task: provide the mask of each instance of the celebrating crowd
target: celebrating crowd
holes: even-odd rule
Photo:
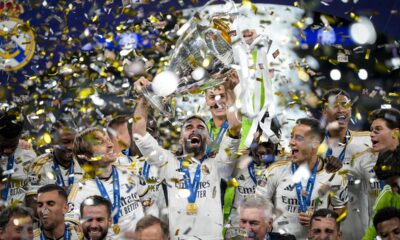
[[[330,89],[322,98],[322,118],[318,120],[310,117],[297,119],[289,140],[290,152],[284,152],[280,146],[281,132],[279,122],[266,113],[263,119],[271,122],[267,139],[263,135],[263,131],[259,126],[249,149],[241,146],[246,133],[243,129],[241,116],[231,107],[236,98],[229,84],[206,90],[205,96],[212,118],[207,121],[198,115],[189,116],[182,122],[180,140],[181,150],[174,153],[161,147],[157,138],[157,129],[149,128],[148,114],[152,108],[143,96],[136,105],[133,116],[116,116],[105,125],[78,130],[71,120],[60,119],[53,124],[50,132],[52,148],[38,157],[34,147],[20,138],[24,130],[22,119],[17,109],[4,109],[0,118],[0,140],[2,176],[1,195],[3,202],[0,217],[0,239],[211,239],[377,239],[400,239],[399,182],[400,177],[399,150],[400,112],[395,108],[377,109],[370,113],[370,132],[357,132],[348,128],[352,110],[350,94],[341,89]],[[134,84],[138,96],[150,83],[146,78],[141,78]]]

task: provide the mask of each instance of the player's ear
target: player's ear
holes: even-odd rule
[[[392,136],[394,139],[397,139],[395,138],[400,139],[400,132],[399,128],[395,128],[393,131]]]

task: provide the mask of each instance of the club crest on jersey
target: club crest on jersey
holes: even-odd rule
[[[25,66],[31,59],[35,50],[35,40],[33,32],[29,25],[17,17],[24,12],[22,4],[20,4],[14,0],[13,1],[9,0],[8,1],[0,0],[0,70],[6,71],[15,71]]]

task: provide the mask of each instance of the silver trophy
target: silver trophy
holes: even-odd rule
[[[162,79],[162,86],[157,86],[155,80],[151,85],[143,94],[152,104],[156,108],[164,115],[171,116],[173,109],[170,104],[173,95],[186,94],[192,92],[199,92],[222,84],[225,80],[222,75],[228,71],[233,63],[233,58],[232,45],[230,35],[232,31],[234,19],[237,15],[234,1],[226,1],[226,3],[231,5],[230,9],[221,13],[211,14],[207,16],[201,16],[203,10],[211,3],[216,1],[210,1],[187,22],[181,28],[178,32],[180,36],[177,43],[166,70],[175,74],[177,76]],[[176,88],[162,93],[159,89],[165,89],[166,84],[169,87],[176,84]]]

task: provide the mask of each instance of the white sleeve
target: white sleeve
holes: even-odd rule
[[[272,169],[273,165],[266,169],[264,175],[263,173],[264,179],[261,180],[257,186],[255,191],[257,196],[268,199],[272,202],[274,202],[273,200],[276,190],[278,183],[278,179],[279,177],[275,174],[277,174],[274,170],[277,168]]]
[[[74,183],[68,196],[68,205],[69,209],[65,216],[65,221],[71,222],[78,225],[80,224],[80,206],[83,200],[87,197],[91,195],[97,195],[94,193],[90,193],[88,190],[90,189],[86,189],[86,191],[81,190],[79,185],[83,183],[78,182]]]
[[[148,158],[147,160],[149,164],[155,166],[159,168],[159,178],[164,179],[166,175],[165,176],[164,170],[167,168],[162,166],[168,162],[168,160],[175,158],[172,153],[166,150],[159,146],[158,142],[148,133],[147,133],[143,136],[142,136],[138,134],[134,134],[133,136],[136,144],[138,148],[143,155],[143,156]]]
[[[227,178],[231,176],[232,176],[232,171],[234,170],[236,163],[239,159],[236,157],[238,149],[240,143],[240,139],[234,139],[228,136],[224,136],[222,139],[218,152],[216,156],[213,160],[213,163],[216,164],[217,168],[220,173],[221,176]]]

